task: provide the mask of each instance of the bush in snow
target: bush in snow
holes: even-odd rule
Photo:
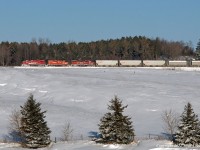
[[[175,144],[182,147],[186,145],[189,146],[195,146],[199,144],[200,140],[200,130],[199,121],[197,116],[194,112],[191,104],[189,103],[185,106],[184,111],[181,116],[180,122],[178,126],[178,129],[176,133],[175,140]]]
[[[44,121],[45,115],[43,114],[47,112],[45,111],[42,112],[40,106],[41,104],[37,102],[36,101],[33,97],[33,95],[31,94],[28,99],[25,103],[24,106],[21,106],[21,116],[22,114],[21,121],[21,125],[20,129],[22,133],[23,139],[24,137],[24,143],[23,141],[22,146],[30,148],[34,148],[45,147],[51,143],[49,134],[51,133],[50,129],[47,127],[47,123]]]
[[[98,139],[102,138],[102,136],[99,132],[93,131],[91,131],[87,134],[90,134],[87,136],[93,140],[93,141],[97,141]]]
[[[99,129],[102,136],[102,138],[101,142],[104,143],[112,143],[123,144],[127,144],[131,143],[134,139],[135,133],[134,135],[134,131],[131,120],[132,119],[127,116],[124,116],[123,113],[124,109],[128,107],[127,106],[123,106],[121,101],[120,100],[116,95],[110,102],[112,104],[108,106],[108,109],[111,111],[107,113],[100,119]]]

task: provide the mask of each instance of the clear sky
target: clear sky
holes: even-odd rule
[[[159,37],[167,40],[182,41],[187,42],[191,41],[195,48],[200,36],[200,0],[0,0],[0,42],[3,41],[30,42],[33,38],[37,39],[42,38],[48,38],[51,42],[55,43],[72,41],[81,42],[86,42],[104,39],[105,40],[112,38],[114,39],[129,36],[145,36],[151,38]]]

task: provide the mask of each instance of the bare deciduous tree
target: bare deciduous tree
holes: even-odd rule
[[[163,121],[163,128],[165,132],[171,135],[175,134],[175,132],[176,132],[179,120],[178,114],[171,109],[169,110],[167,110],[163,111],[163,112],[161,116]]]
[[[64,126],[63,125],[62,135],[63,133],[61,140],[63,141],[67,141],[72,140],[73,136],[73,130],[71,126],[70,122],[66,122]]]
[[[10,120],[9,118],[10,122],[10,129],[19,130],[20,129],[21,119],[21,114],[19,110],[14,109],[10,116]]]
[[[10,122],[9,126],[8,130],[9,128],[9,133],[10,139],[16,142],[20,142],[22,141],[21,128],[20,130],[21,124],[21,114],[19,110],[14,109],[9,117],[9,122]]]

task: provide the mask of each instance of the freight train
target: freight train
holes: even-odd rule
[[[81,61],[77,60],[72,60],[70,63],[64,60],[24,60],[21,65],[24,66],[83,66],[110,67],[200,67],[200,61],[194,60],[187,60],[183,61],[177,60],[98,60],[94,61],[88,60]]]

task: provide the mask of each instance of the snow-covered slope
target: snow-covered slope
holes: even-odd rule
[[[200,90],[200,72],[196,71],[170,70],[165,70],[138,68],[0,68],[0,118],[1,122],[0,127],[0,138],[3,139],[3,136],[7,134],[7,129],[9,122],[8,117],[14,108],[19,109],[21,104],[22,106],[31,92],[33,93],[36,100],[42,103],[43,110],[47,110],[46,117],[48,124],[52,131],[51,137],[52,139],[61,137],[62,128],[65,122],[70,122],[74,130],[74,139],[86,138],[89,131],[97,131],[99,120],[107,110],[107,105],[112,98],[116,95],[123,100],[124,105],[128,103],[128,107],[125,113],[131,117],[133,122],[137,137],[141,137],[148,136],[148,134],[159,134],[163,131],[162,128],[161,114],[163,110],[169,109],[173,109],[180,113],[182,113],[184,106],[188,101],[192,103],[195,113],[200,114],[200,103],[199,99],[200,95],[199,88]]]

